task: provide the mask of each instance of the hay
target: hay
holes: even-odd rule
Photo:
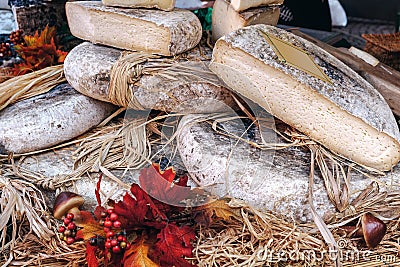
[[[12,78],[1,83],[0,84],[0,111],[9,105],[22,100],[38,95],[45,93],[51,90],[53,87],[66,81],[63,72],[63,65],[58,65],[49,67],[30,73]]]
[[[23,224],[19,233],[19,237],[15,242],[12,251],[6,251],[9,253],[4,253],[0,260],[0,266],[32,266],[55,267],[71,267],[84,266],[86,262],[86,248],[83,242],[76,242],[72,245],[68,245],[63,241],[59,239],[58,235],[54,235],[48,240],[44,240],[31,232],[25,231],[29,228],[28,224]],[[56,233],[60,223],[52,218],[49,221],[51,231]],[[9,259],[5,256],[10,254]]]
[[[216,219],[210,227],[199,229],[199,236],[194,251],[195,258],[194,259],[199,266],[267,266],[267,263],[273,264],[279,262],[279,253],[284,251],[291,252],[297,252],[299,255],[308,251],[321,251],[325,248],[323,243],[320,239],[309,234],[293,222],[291,223],[279,218],[273,214],[268,212],[260,212],[240,201],[234,200],[230,200],[229,206],[240,211],[241,218],[233,218],[229,221],[225,221],[221,219]],[[302,264],[313,264],[313,258],[301,260]],[[329,259],[322,256],[323,262]]]
[[[79,147],[75,152],[77,158],[75,161],[75,171],[78,176],[88,172],[98,172],[105,169],[109,170],[114,169],[128,168],[139,169],[143,167],[146,163],[150,163],[151,148],[146,129],[145,117],[144,119],[135,119],[125,123],[121,122],[110,126],[103,127],[93,134],[83,139]]]
[[[400,219],[394,220],[388,224],[388,232],[378,248],[372,251],[364,248],[359,239],[346,237],[336,229],[331,233],[338,242],[338,248],[334,250],[330,249],[323,241],[322,236],[314,231],[312,225],[299,225],[294,222],[289,222],[268,211],[260,212],[240,201],[232,200],[228,204],[234,209],[239,210],[240,218],[233,218],[228,221],[216,217],[210,227],[199,227],[197,243],[194,249],[194,257],[191,262],[202,267],[233,266],[333,266],[338,259],[339,265],[356,267],[369,266],[397,266],[400,262],[400,246],[399,242],[400,234],[399,229]]]
[[[31,266],[54,267],[72,267],[85,266],[86,262],[86,248],[83,242],[77,242],[69,246],[63,241],[59,240],[57,236],[53,237],[49,242],[45,242],[32,234],[27,234],[22,239],[17,242],[13,251],[13,259],[9,262],[8,266]],[[0,265],[3,263],[0,259]]]
[[[42,194],[35,186],[25,181],[16,179],[11,173],[0,173],[0,190],[1,194],[0,201],[0,255],[3,255],[5,261],[7,262],[15,258],[15,251],[17,243],[23,238],[23,232],[32,233],[44,242],[48,242],[54,234],[51,229],[50,216]]]

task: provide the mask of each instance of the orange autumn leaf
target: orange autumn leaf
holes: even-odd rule
[[[159,265],[152,261],[148,256],[149,251],[151,244],[146,243],[144,236],[141,236],[136,240],[129,250],[128,249],[125,253],[123,263],[124,261],[124,267],[159,267]]]
[[[94,236],[104,234],[103,228],[90,212],[85,211],[81,211],[80,213],[79,220],[77,217],[75,222],[78,227],[83,229],[78,230],[77,233],[76,238],[79,239],[87,240]]]
[[[57,63],[61,63],[59,64],[63,63],[68,53],[69,52],[65,52],[61,50],[57,50],[56,52],[57,58],[58,56]]]
[[[24,44],[15,45],[14,48],[18,55],[22,58],[24,62],[14,66],[14,75],[22,75],[32,71],[43,69],[43,68],[61,63],[63,63],[67,53],[62,51],[58,49],[56,43],[55,44],[56,28],[54,27],[47,27],[39,34],[37,30],[33,36],[24,36]]]

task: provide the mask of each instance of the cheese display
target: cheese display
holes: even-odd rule
[[[164,58],[158,58],[136,64],[141,71],[129,86],[136,103],[140,104],[143,108],[170,111],[214,112],[235,105],[230,92],[218,78],[218,77],[207,68],[211,57],[211,50],[202,46],[185,53],[176,59]],[[83,94],[102,101],[113,102],[110,96],[110,81],[111,70],[113,66],[124,52],[118,49],[96,45],[86,42],[72,49],[64,62],[64,70],[67,81],[77,90]],[[117,103],[117,105],[126,106],[130,103]],[[134,55],[142,55],[139,53],[130,53]],[[132,74],[136,68],[132,66]],[[121,89],[116,90],[122,94]]]
[[[186,51],[192,48],[198,44],[202,35],[202,27],[196,15],[189,11],[185,10],[167,11],[143,9],[133,9],[119,8],[103,6],[101,2],[91,1],[66,2],[66,10],[69,26],[72,34],[76,37],[96,43],[134,51],[143,51],[156,54],[168,56],[175,55]]]
[[[102,3],[107,6],[128,7],[136,8],[140,7],[147,8],[155,8],[167,11],[174,9],[176,0],[102,0]]]
[[[212,37],[214,41],[227,34],[233,31],[250,25],[261,24],[276,25],[279,19],[280,10],[278,6],[272,6],[253,8],[240,12],[236,11],[230,4],[227,0],[216,0],[214,6],[213,10],[212,23]]]
[[[400,115],[400,73],[381,63],[370,65],[345,50],[331,46],[292,28],[276,27],[279,18],[300,14],[290,3],[282,0],[112,0],[55,2],[63,7],[54,11],[39,0],[8,0],[19,5],[19,14],[27,21],[34,17],[56,18],[65,9],[70,30],[74,37],[57,26],[41,28],[35,23],[4,36],[0,58],[0,91],[0,250],[4,251],[0,266],[15,266],[25,262],[32,266],[178,266],[265,266],[271,262],[293,266],[337,266],[354,264],[354,260],[338,257],[341,251],[369,252],[362,261],[382,265],[381,259],[397,258],[400,213],[400,132],[396,115]]]
[[[213,51],[213,57],[210,67],[225,83],[235,91],[257,103],[278,118],[309,136],[329,149],[349,159],[362,165],[380,170],[389,170],[399,162],[400,158],[399,130],[395,119],[389,107],[381,95],[368,83],[348,67],[322,49],[303,39],[285,31],[272,26],[260,25],[255,25],[238,30],[218,40]]]
[[[237,11],[242,11],[253,7],[257,7],[266,5],[270,5],[277,4],[275,5],[281,4],[285,1],[282,0],[227,0],[230,1],[233,8]]]
[[[48,148],[76,137],[86,132],[99,124],[117,109],[114,105],[96,100],[83,95],[76,91],[69,84],[63,84],[56,87],[47,93],[31,98],[19,102],[6,108],[0,112],[0,154],[6,154],[10,152],[16,153],[24,153],[42,149]]]

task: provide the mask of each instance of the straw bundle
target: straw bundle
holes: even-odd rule
[[[50,91],[54,87],[59,84],[66,81],[66,80],[63,74],[63,65],[57,65],[49,67],[27,74],[20,76],[15,77],[0,83],[0,110],[4,109],[5,107],[18,101],[26,99]]]
[[[50,227],[50,216],[42,194],[34,185],[25,181],[15,179],[12,173],[0,173],[0,190],[1,194],[0,199],[0,255],[3,255],[1,260],[5,260],[6,263],[12,261],[15,256],[15,250],[18,242],[23,239],[26,232],[32,233],[44,242],[48,242],[54,234]]]

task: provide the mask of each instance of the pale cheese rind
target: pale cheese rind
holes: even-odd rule
[[[136,8],[156,8],[161,10],[170,11],[174,9],[176,0],[102,0],[102,3],[107,6],[125,7]]]
[[[373,87],[347,66],[323,50],[308,41],[275,27],[263,25],[245,27],[218,40],[213,52],[213,58],[210,68],[229,86],[235,91],[256,102],[275,116],[306,134],[329,149],[357,163],[380,170],[389,170],[399,162],[400,158],[399,130],[395,119],[389,107],[381,95]],[[332,84],[310,75],[305,72],[279,61],[273,49],[266,40],[262,32],[276,36],[285,41],[308,52],[314,60],[331,80]]]
[[[51,147],[74,138],[85,133],[92,128],[97,126],[118,108],[115,106],[83,95],[76,91],[68,84],[61,84],[46,93],[20,101],[0,111],[0,154],[7,154],[11,152],[16,154],[30,152]]]
[[[281,4],[285,1],[283,0],[232,0],[230,1],[233,8],[237,11],[242,11],[250,8],[255,7],[270,5],[276,5]]]
[[[243,200],[250,205],[262,210],[270,210],[282,216],[301,223],[313,222],[309,200],[310,151],[304,147],[289,147],[284,149],[270,150],[259,150],[249,144],[219,133],[213,129],[212,122],[199,122],[199,116],[190,114],[182,118],[178,127],[177,146],[181,158],[185,166],[196,185],[219,197],[229,196]],[[323,218],[328,218],[337,211],[328,197],[324,181],[319,171],[316,171],[314,176],[313,199],[315,210]],[[250,127],[238,119],[225,121],[219,119],[218,128],[253,142],[260,142],[261,134],[257,127]],[[351,200],[370,185],[376,177],[367,177],[356,171],[352,171],[347,184]],[[393,171],[385,176],[379,177],[380,190],[397,190],[400,179],[399,165]],[[262,136],[266,142],[285,143],[285,139],[275,134],[266,121],[272,121],[268,118],[261,121]],[[394,210],[384,216],[391,216],[399,212]]]
[[[214,41],[227,34],[235,30],[251,25],[259,24],[276,25],[279,19],[280,10],[278,6],[272,6],[252,8],[248,10],[240,12],[236,11],[226,0],[216,0],[214,4],[212,18],[212,37]]]
[[[176,55],[191,49],[199,43],[202,35],[202,29],[201,24],[197,17],[192,12],[185,10],[166,11],[145,9],[135,9],[119,8],[104,6],[100,2],[94,1],[80,1],[76,2],[66,2],[66,9],[68,22],[71,32],[76,37],[96,43],[123,49],[137,51],[143,51],[156,54],[169,56]]]

